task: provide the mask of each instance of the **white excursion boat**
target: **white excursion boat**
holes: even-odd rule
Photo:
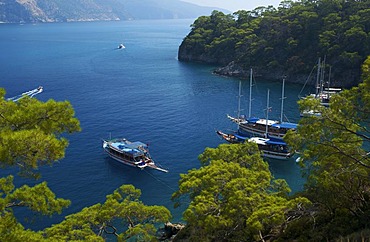
[[[147,167],[158,170],[164,172],[168,172],[168,170],[162,168],[156,165],[154,161],[151,157],[149,153],[148,146],[140,141],[131,142],[123,138],[119,139],[103,140],[103,148],[105,152],[107,152],[110,157],[114,159],[123,164],[138,168],[143,169]]]

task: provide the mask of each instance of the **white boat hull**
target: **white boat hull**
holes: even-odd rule
[[[117,152],[117,147],[112,147],[109,142],[104,140],[103,143],[103,148],[106,153],[112,158],[120,163],[121,163],[128,166],[135,167],[141,169],[145,169],[143,168],[148,167],[164,172],[168,172],[168,170],[158,167],[150,157],[143,157],[142,160],[135,161],[126,159],[118,153]],[[116,153],[120,155],[113,154]]]
[[[291,158],[291,154],[282,154],[276,153],[276,154],[268,152],[262,150],[262,156],[268,158],[283,160],[287,160]]]
[[[108,152],[107,152],[109,156],[120,163],[133,167],[137,167],[136,165],[131,163],[127,161],[125,161],[121,159],[114,156]]]
[[[257,144],[259,149],[262,152],[262,156],[267,158],[283,160],[287,160],[291,158],[292,154],[289,150],[286,149],[286,144],[281,144],[274,142],[274,144],[270,144],[273,143],[268,139],[257,137],[253,137],[248,140],[248,142],[252,142]]]

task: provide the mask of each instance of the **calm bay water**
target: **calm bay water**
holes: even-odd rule
[[[83,208],[105,200],[105,196],[123,184],[132,184],[143,192],[141,199],[147,205],[163,205],[170,209],[174,217],[173,222],[181,221],[181,216],[184,206],[174,210],[170,197],[177,188],[180,175],[200,166],[197,156],[207,147],[215,147],[223,142],[215,133],[216,129],[234,130],[235,126],[226,118],[226,114],[236,114],[239,80],[212,75],[212,66],[179,62],[176,58],[179,45],[184,37],[189,33],[192,20],[160,20],[154,21],[101,22],[89,23],[70,23],[27,25],[0,25],[0,87],[7,89],[6,97],[11,97],[40,86],[44,86],[44,92],[36,97],[43,101],[54,99],[59,101],[70,100],[81,123],[82,132],[68,136],[70,144],[66,152],[66,157],[52,167],[43,167],[41,182],[45,180],[57,196],[71,200],[72,204],[62,215],[49,218],[37,218],[29,227],[39,229],[59,221],[66,215],[79,211]],[[153,170],[140,170],[119,164],[103,153],[101,138],[115,137],[124,137],[133,141],[139,140],[149,144],[152,156],[160,164],[170,170],[169,174]],[[281,83],[257,79],[253,89],[253,100],[252,113],[258,116],[264,117],[267,87],[271,90],[270,103],[272,110],[268,117],[278,119],[280,114]],[[268,161],[275,178],[285,178],[294,192],[301,189],[303,183],[298,166],[294,161]],[[299,112],[296,102],[302,86],[287,83],[285,93],[287,98],[284,104],[284,112],[291,122],[298,122]],[[244,79],[242,86],[243,99],[242,106],[247,114],[249,81]],[[16,178],[17,185],[35,182]],[[126,49],[116,49],[121,42],[125,45]],[[3,176],[13,170],[0,171]],[[21,210],[20,215],[28,214]]]

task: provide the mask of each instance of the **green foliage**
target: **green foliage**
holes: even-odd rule
[[[14,217],[12,209],[18,207],[26,207],[35,212],[45,215],[51,215],[55,213],[61,213],[62,209],[70,205],[69,201],[64,199],[56,198],[54,193],[48,188],[45,182],[36,185],[32,187],[25,185],[19,188],[15,189],[12,176],[8,176],[8,177],[0,179],[0,241],[42,241],[43,239],[41,233],[30,231],[32,230],[25,230],[21,224],[17,222],[15,217]]]
[[[333,66],[332,79],[338,82],[346,82],[349,75],[354,80],[353,85],[357,84],[360,79],[360,66],[370,52],[370,26],[369,22],[370,16],[370,1],[334,1],[330,0],[308,1],[282,1],[278,9],[271,7],[260,7],[250,11],[241,10],[231,14],[226,14],[216,11],[212,12],[212,16],[203,16],[194,21],[191,31],[184,40],[179,49],[179,59],[202,61],[224,65],[233,61],[247,70],[252,67],[263,74],[266,66],[271,70],[278,69],[285,71],[285,75],[306,74],[313,63],[317,60],[317,56],[326,56],[326,62]]]
[[[205,165],[198,170],[194,169],[185,174],[181,175],[179,190],[173,194],[173,200],[179,203],[182,197],[190,197],[190,203],[183,215],[188,227],[188,239],[195,239],[203,241],[225,240],[232,241],[247,241],[273,238],[279,235],[288,222],[286,214],[300,209],[298,208],[309,203],[307,199],[299,198],[289,200],[287,195],[290,190],[284,180],[273,180],[267,164],[262,159],[255,144],[248,143],[244,144],[223,144],[215,149],[207,148],[204,153],[200,155],[200,160]]]
[[[30,230],[25,230],[23,226],[19,223],[16,220],[12,213],[8,212],[3,214],[2,215],[0,219],[0,240],[3,241],[21,242],[28,241],[33,242],[50,241],[45,239],[44,239],[41,233],[32,231]]]
[[[64,151],[68,144],[67,140],[60,136],[64,133],[72,133],[80,130],[79,121],[75,118],[73,109],[68,102],[56,102],[52,100],[44,103],[32,98],[26,97],[16,102],[4,100],[5,90],[0,88],[0,163],[1,167],[15,166],[20,169],[20,175],[35,178],[40,175],[34,171],[40,166],[47,164],[51,165],[55,161],[64,157]],[[41,183],[31,187],[27,185],[17,188],[13,185],[13,176],[9,176],[0,179],[0,241],[42,241],[43,237],[41,233],[26,229],[18,222],[13,213],[13,209],[20,207],[25,207],[36,213],[50,216],[55,213],[61,213],[62,209],[70,205],[70,201],[56,197],[54,193],[48,188],[46,182]]]
[[[336,242],[343,242],[347,241],[351,242],[362,241],[367,241],[370,237],[370,229],[364,229],[364,230],[357,232],[343,238],[342,237],[336,240]]]
[[[319,109],[322,115],[318,117],[306,117],[300,121],[297,133],[290,133],[285,137],[289,144],[296,149],[301,151],[300,163],[306,172],[307,182],[304,193],[311,201],[317,205],[318,211],[316,221],[317,228],[313,233],[327,239],[332,239],[339,235],[344,236],[355,231],[369,226],[368,215],[370,211],[370,160],[368,150],[370,146],[369,120],[370,102],[369,96],[370,86],[369,70],[370,56],[363,65],[363,74],[364,82],[358,86],[332,97],[329,109],[320,106],[316,100],[309,99],[300,102],[301,108]]]
[[[264,162],[261,162],[260,156],[260,152],[257,145],[253,143],[248,143],[244,145],[232,144],[220,144],[217,149],[210,148],[206,148],[204,152],[198,157],[202,165],[208,165],[213,160],[220,159],[227,162],[235,162],[244,167],[248,168],[252,170],[261,171],[268,171],[268,164]]]
[[[240,36],[234,34],[236,31],[235,25],[236,25],[232,15],[226,15],[221,12],[217,11],[213,11],[210,17],[204,16],[199,17],[192,25],[191,36],[189,36],[184,39],[183,43],[180,47],[184,52],[201,53],[201,56],[208,56],[211,58],[217,58],[220,62],[227,63],[230,59],[229,55],[235,53],[235,46]],[[232,35],[234,37],[229,37]],[[237,38],[236,40],[234,36]],[[216,63],[216,59],[214,60]]]
[[[124,185],[106,197],[106,201],[102,204],[98,204],[85,208],[80,212],[67,216],[65,220],[59,224],[54,225],[50,228],[45,229],[45,236],[49,239],[68,241],[86,240],[91,241],[103,241],[103,237],[109,234],[113,234],[122,240],[126,240],[130,238],[134,238],[138,241],[149,241],[154,239],[156,230],[154,224],[167,222],[171,217],[169,210],[161,206],[146,206],[139,200],[140,196],[140,190],[136,189],[131,185]],[[121,221],[122,225],[128,228],[120,234],[115,225],[116,221]]]
[[[51,216],[55,213],[61,213],[62,209],[70,205],[70,201],[56,197],[54,193],[48,188],[45,181],[32,187],[25,185],[16,189],[13,183],[13,176],[0,178],[0,241],[104,241],[105,236],[112,234],[121,240],[132,238],[138,241],[150,241],[155,239],[156,224],[169,221],[171,214],[167,208],[160,206],[146,206],[139,200],[141,192],[130,185],[122,186],[112,194],[108,195],[105,203],[85,208],[80,212],[67,216],[65,220],[43,231],[37,232],[24,228],[17,220],[13,213],[13,209],[20,207],[25,207],[38,214]],[[52,165],[55,161],[63,158],[68,143],[66,139],[62,137],[63,133],[72,133],[80,130],[79,122],[74,116],[74,111],[69,102],[58,102],[51,100],[44,103],[37,100],[26,97],[16,102],[4,100],[5,90],[0,88],[0,159],[2,167],[14,166],[20,168],[20,175],[35,178],[38,174],[34,172],[42,165]],[[119,231],[113,226],[121,220],[123,226],[127,226],[127,230]]]
[[[74,111],[69,102],[58,102],[51,100],[44,103],[32,98],[26,97],[16,102],[4,100],[5,91],[3,89],[0,94],[0,163],[2,167],[13,166],[19,166],[21,174],[30,176],[35,175],[34,171],[41,165],[51,165],[54,161],[64,158],[64,151],[68,144],[67,140],[61,136],[64,133],[72,133],[80,130],[79,122],[74,116]]]

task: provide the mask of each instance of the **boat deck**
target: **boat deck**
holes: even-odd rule
[[[124,164],[131,166],[137,167],[141,169],[148,167],[164,172],[168,172],[169,171],[156,165],[150,156],[148,149],[147,151],[148,146],[144,143],[139,141],[131,142],[125,139],[114,139],[112,140],[103,140],[103,149],[114,159]]]

